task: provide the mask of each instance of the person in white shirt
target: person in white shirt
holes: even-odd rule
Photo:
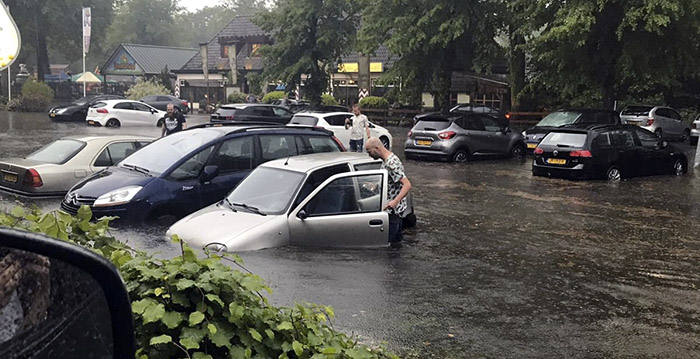
[[[352,108],[353,116],[345,120],[345,126],[346,130],[350,129],[351,131],[349,146],[351,152],[364,152],[363,146],[365,133],[368,139],[370,136],[370,132],[368,118],[360,112],[359,106],[356,103]]]

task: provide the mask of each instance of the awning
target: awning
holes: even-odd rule
[[[91,72],[84,72],[86,73],[75,75],[74,77],[78,76],[78,78],[74,80],[77,83],[102,83],[103,81],[94,74]]]

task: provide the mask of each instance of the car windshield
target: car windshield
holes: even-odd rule
[[[61,164],[66,162],[76,155],[87,143],[81,141],[68,139],[59,139],[47,145],[27,156],[26,159],[56,164]]]
[[[621,115],[645,115],[649,113],[652,109],[652,107],[648,106],[629,106],[622,111]]]
[[[247,206],[257,208],[261,213],[270,214],[279,214],[284,213],[292,201],[294,195],[305,177],[304,173],[274,168],[258,167],[249,174],[227,197],[229,204],[233,204],[234,206],[243,204]]]
[[[216,110],[216,114],[221,115],[219,116],[229,117],[234,115],[236,111],[236,109],[234,108],[225,108],[223,107]]]
[[[451,121],[444,119],[420,119],[413,130],[439,131],[445,129],[451,125]]]
[[[312,116],[296,115],[291,119],[291,124],[298,124],[303,125],[314,126],[318,123],[318,119]]]
[[[581,114],[580,112],[560,111],[551,113],[543,118],[540,122],[536,124],[536,127],[557,127],[566,125],[573,124],[576,120]]]
[[[146,170],[153,175],[158,175],[163,173],[178,161],[196,149],[223,135],[219,131],[207,129],[199,129],[195,131],[190,130],[178,132],[160,139],[134,153],[123,161],[119,163],[119,167],[131,167],[135,166]]]
[[[91,100],[95,98],[96,97],[84,97],[75,101],[74,104],[79,105],[83,105],[87,103]]]
[[[549,146],[582,148],[585,144],[587,136],[587,134],[583,133],[575,133],[555,132],[551,132],[541,141],[540,145]]]

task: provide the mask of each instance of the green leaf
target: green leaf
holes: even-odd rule
[[[165,335],[159,335],[161,336],[151,338],[149,342],[150,345],[163,344],[164,344],[172,342],[172,337],[164,334]]]
[[[210,355],[202,352],[195,352],[192,357],[194,359],[212,359],[214,358]]]
[[[303,345],[299,342],[295,340],[292,344],[292,347],[294,351],[298,358],[303,352]]]
[[[85,205],[82,205],[79,209],[77,213],[77,218],[82,221],[89,221],[92,217],[92,212],[89,206]]]
[[[161,321],[164,324],[170,329],[174,329],[178,327],[182,321],[183,320],[183,316],[181,313],[172,311],[168,311],[162,316]]]
[[[201,342],[207,334],[205,329],[197,327],[198,328],[183,327],[180,334],[180,340],[186,339],[190,339],[197,343]]]
[[[217,333],[217,329],[215,325],[210,323],[210,324],[207,325],[207,328],[211,334],[215,334]]]
[[[192,280],[183,278],[183,279],[178,280],[175,284],[177,290],[182,291],[188,288],[195,286],[196,283]]]
[[[229,349],[229,358],[232,359],[237,359],[246,358],[246,352],[242,347],[238,346],[234,346]]]
[[[262,337],[260,333],[256,330],[253,328],[249,328],[249,332],[253,339],[254,339],[259,342],[262,342]]]
[[[277,330],[281,330],[279,331],[286,330],[293,330],[294,328],[292,323],[287,321],[284,321],[277,326]]]
[[[243,315],[245,311],[243,307],[233,302],[229,304],[229,312],[230,316],[229,321],[232,322],[238,321]]]
[[[144,310],[143,314],[143,318],[144,324],[159,321],[159,319],[163,317],[165,313],[165,308],[163,304],[159,303],[157,305],[153,305],[149,306]]]
[[[205,315],[201,312],[198,311],[191,313],[189,317],[189,325],[192,326],[196,325],[200,323],[205,319]]]
[[[273,331],[270,329],[266,329],[265,332],[266,334],[269,338],[274,340],[275,338],[275,336],[274,331]]]
[[[24,218],[26,214],[26,212],[24,208],[20,206],[16,206],[11,210],[10,214],[15,217]]]
[[[224,303],[220,298],[218,295],[212,294],[207,294],[205,297],[210,301],[218,304],[223,308],[225,304]]]
[[[196,341],[191,338],[183,338],[185,339],[180,339],[179,343],[185,348],[189,350],[192,349],[196,349],[200,348],[200,344]]]
[[[163,288],[159,287],[154,290],[154,294],[157,296],[159,296],[164,292]]]
[[[153,306],[157,305],[157,301],[154,299],[150,298],[146,298],[141,300],[132,302],[132,312],[136,314],[143,314],[146,309]]]
[[[216,331],[213,333],[209,332],[208,336],[213,344],[219,347],[224,347],[231,348],[231,340],[234,336],[233,331],[226,327],[226,324],[222,325],[216,325]]]
[[[172,295],[172,302],[179,305],[186,307],[190,305],[190,302],[188,298],[184,293],[178,292],[173,292]]]

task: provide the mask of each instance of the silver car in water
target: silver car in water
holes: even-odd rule
[[[656,134],[658,138],[667,139],[673,138],[683,142],[688,141],[691,135],[691,130],[682,120],[680,114],[672,108],[663,106],[632,105],[627,107],[620,112],[621,123],[637,125],[650,131]]]
[[[323,247],[369,247],[386,245],[388,240],[388,214],[383,210],[387,202],[387,170],[376,169],[381,162],[359,153],[320,153],[280,159],[264,163],[251,172],[224,200],[196,212],[182,219],[169,228],[167,236],[177,235],[188,244],[197,248],[207,248],[218,251],[245,251],[289,245]]]

